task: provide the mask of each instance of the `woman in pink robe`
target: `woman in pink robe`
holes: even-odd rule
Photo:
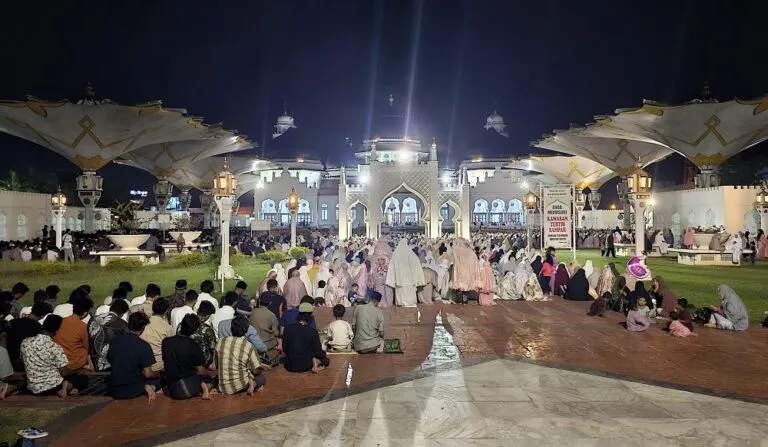
[[[305,286],[300,277],[299,270],[294,268],[291,276],[286,283],[284,289],[284,297],[286,300],[287,309],[291,309],[298,306],[302,298],[308,294]]]
[[[394,290],[390,287],[386,285],[386,279],[389,266],[389,262],[391,258],[391,250],[387,241],[387,236],[380,236],[373,249],[371,270],[368,277],[368,284],[372,289],[381,294],[382,297],[378,307],[390,307],[394,305]]]
[[[331,307],[335,306],[337,304],[343,304],[346,308],[349,304],[346,290],[348,286],[343,270],[340,263],[334,263],[334,274],[327,282],[325,293],[325,300],[326,306]]]
[[[492,269],[490,264],[484,254],[483,259],[479,260],[480,275],[479,294],[478,303],[482,306],[489,306],[493,305],[495,285],[495,280]]]
[[[686,229],[683,240],[683,244],[686,249],[691,249],[693,248],[694,240],[694,234],[693,230],[690,226],[686,228]]]

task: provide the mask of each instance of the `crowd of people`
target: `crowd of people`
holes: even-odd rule
[[[581,267],[578,262],[561,263],[552,247],[542,252],[526,248],[524,236],[518,233],[478,233],[470,240],[458,238],[429,239],[412,233],[392,234],[373,240],[357,236],[341,243],[325,232],[302,233],[300,242],[310,253],[285,265],[277,262],[255,288],[242,281],[219,299],[213,296],[214,282],[205,280],[193,291],[184,280],[178,280],[172,293],[164,297],[158,285],[148,284],[141,295],[132,297],[133,286],[124,281],[96,307],[87,284],[72,291],[66,300],[59,298],[60,289],[56,285],[34,292],[33,305],[25,307],[20,302],[31,291],[22,282],[0,295],[0,333],[5,346],[0,357],[0,399],[20,389],[36,395],[56,394],[63,398],[84,392],[95,373],[108,372],[107,393],[118,400],[146,395],[151,401],[160,390],[175,399],[210,398],[211,394],[255,393],[264,389],[269,369],[280,365],[288,371],[320,373],[329,363],[328,351],[382,353],[385,346],[383,308],[441,302],[490,306],[497,300],[542,301],[560,299],[590,302],[588,315],[601,316],[611,309],[626,314],[626,330],[638,332],[664,320],[671,335],[684,336],[692,334],[694,317],[685,298],[677,297],[661,276],[654,277],[648,287],[629,268],[621,274],[613,262],[597,270],[589,260]],[[705,326],[738,331],[748,328],[748,311],[733,289],[725,285],[720,287],[720,304],[695,312]],[[239,251],[288,250],[285,238],[279,235],[254,237],[244,232],[232,238]],[[318,306],[331,307],[335,320],[325,328],[319,328],[313,314]],[[16,371],[25,373],[21,384],[6,379]]]

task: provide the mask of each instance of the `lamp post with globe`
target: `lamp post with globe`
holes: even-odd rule
[[[532,248],[532,231],[533,223],[535,212],[538,206],[538,197],[534,193],[529,191],[524,197],[524,203],[526,211],[526,219],[527,249],[529,252]]]
[[[636,256],[642,256],[645,248],[645,219],[644,212],[646,207],[650,205],[652,180],[649,174],[641,168],[642,164],[638,162],[635,168],[626,178],[626,182],[628,197],[633,203],[635,211],[635,252]],[[627,216],[625,216],[625,221],[628,221]]]
[[[217,279],[230,279],[235,277],[234,270],[229,261],[230,240],[230,223],[233,207],[235,200],[235,191],[237,184],[235,177],[229,170],[229,165],[226,156],[223,163],[222,170],[213,180],[213,198],[219,210],[220,220],[221,253],[220,262],[217,274]]]
[[[58,187],[56,193],[51,196],[51,205],[53,213],[56,218],[56,223],[55,227],[56,235],[55,243],[57,248],[61,248],[62,244],[62,239],[63,221],[65,217],[67,197],[63,193],[60,187]]]
[[[300,197],[293,186],[291,191],[287,197],[287,205],[289,209],[291,216],[290,230],[291,238],[290,244],[291,248],[296,247],[297,217],[297,212],[299,207]]]

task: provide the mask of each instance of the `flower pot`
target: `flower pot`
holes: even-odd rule
[[[169,233],[174,240],[178,240],[179,235],[183,235],[184,240],[186,244],[190,244],[201,235],[202,231],[170,231]]]
[[[148,234],[139,234],[135,235],[107,235],[111,242],[119,247],[121,251],[137,251],[140,249],[138,247],[143,244],[148,240],[149,236]]]

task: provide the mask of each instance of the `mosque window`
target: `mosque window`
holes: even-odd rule
[[[340,219],[339,218],[339,204],[336,204],[336,210],[335,212],[336,220]]]
[[[6,229],[7,225],[7,218],[5,214],[4,213],[0,213],[0,240],[7,240],[7,233]]]
[[[27,227],[27,218],[24,214],[20,214],[17,218],[17,229],[16,231],[18,240],[28,240]]]
[[[327,221],[328,219],[328,205],[324,203],[324,204],[321,205],[321,220],[323,221]]]

